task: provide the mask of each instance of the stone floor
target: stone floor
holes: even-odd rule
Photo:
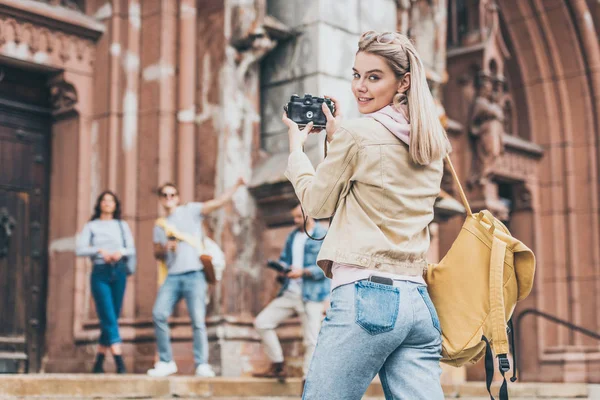
[[[297,379],[289,379],[284,385],[273,380],[248,378],[222,378],[202,379],[191,377],[152,378],[142,375],[129,375],[123,376],[107,374],[102,376],[81,374],[43,374],[39,375],[0,375],[0,400],[43,399],[80,400],[137,399],[172,399],[183,400],[190,399],[249,400],[284,400],[301,399],[301,381]],[[540,399],[593,399],[600,400],[600,385],[576,384],[513,383],[509,384],[511,400]],[[470,382],[464,384],[444,387],[447,399],[484,400],[489,399],[483,382]],[[369,388],[364,400],[384,399],[380,384],[375,382]]]

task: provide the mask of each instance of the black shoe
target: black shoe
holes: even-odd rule
[[[254,377],[261,378],[277,378],[279,382],[284,383],[287,377],[287,373],[285,363],[281,362],[282,363],[272,363],[267,369],[263,371],[255,372],[251,375]]]
[[[122,355],[114,355],[114,358],[117,369],[117,373],[120,374],[125,374],[127,373],[125,365],[123,360]]]
[[[103,365],[105,357],[105,355],[101,353],[96,354],[96,358],[92,372],[96,374],[104,373]]]

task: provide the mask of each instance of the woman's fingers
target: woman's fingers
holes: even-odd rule
[[[336,118],[342,115],[341,112],[340,101],[336,98],[332,96],[325,95],[324,97],[329,99],[334,103],[335,107],[334,115]]]
[[[308,135],[311,131],[313,129],[314,123],[311,121],[303,128],[301,132]]]
[[[282,120],[287,127],[290,128],[298,128],[298,126],[295,122],[288,118],[286,113],[284,112],[282,116]]]
[[[334,119],[336,117],[334,117],[326,103],[323,103],[322,105],[322,109],[326,117],[327,121],[330,121]]]

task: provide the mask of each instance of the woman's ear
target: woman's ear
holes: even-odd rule
[[[400,81],[397,92],[400,93],[406,93],[410,88],[410,72],[406,72],[403,76]]]

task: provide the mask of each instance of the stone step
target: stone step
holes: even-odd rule
[[[282,383],[268,379],[218,377],[209,379],[186,376],[178,376],[166,378],[153,378],[143,375],[130,375],[46,374],[37,375],[0,375],[0,400],[43,399],[79,400],[122,399],[175,399],[179,400],[200,398],[226,400],[256,400],[260,399],[277,400],[299,399],[301,395],[301,379],[294,378]],[[510,400],[529,399],[600,399],[600,385],[569,383],[509,383]],[[469,382],[464,384],[444,386],[444,391],[448,399],[456,398],[475,400],[489,399],[484,382]],[[365,400],[384,399],[383,391],[379,382],[374,381],[367,391]],[[498,385],[494,385],[494,393],[497,393]]]

